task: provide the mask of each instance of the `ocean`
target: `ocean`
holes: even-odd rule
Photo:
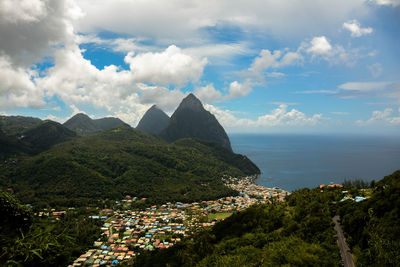
[[[390,137],[351,136],[304,135],[284,134],[231,134],[229,135],[234,152],[246,155],[260,168],[262,173],[256,182],[261,185],[268,187],[278,187],[290,191],[306,187],[312,188],[322,184],[341,183],[346,179],[362,179],[366,181],[378,180],[400,168],[400,138]]]

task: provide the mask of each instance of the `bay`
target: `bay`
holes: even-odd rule
[[[306,187],[312,188],[322,184],[341,183],[346,179],[362,179],[366,181],[378,180],[400,168],[400,138],[384,136],[365,136],[343,135],[339,136],[317,135],[271,134],[229,134],[234,152],[246,155],[261,169],[262,173],[256,182],[261,185],[269,187],[276,186],[286,190],[293,190]]]

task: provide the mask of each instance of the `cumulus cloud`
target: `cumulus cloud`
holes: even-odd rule
[[[240,83],[237,81],[233,81],[235,82],[230,83],[229,90],[229,94],[228,98],[235,98],[247,96],[252,90],[251,86],[250,86],[249,82],[244,83]]]
[[[219,91],[215,89],[212,83],[202,87],[197,87],[194,92],[199,98],[201,100],[205,103],[211,103],[220,101],[224,101],[237,98],[244,97],[252,92],[252,86],[251,81],[247,80],[243,83],[236,81],[232,81],[227,89],[228,93],[224,95]]]
[[[212,103],[216,101],[221,99],[222,95],[222,93],[214,88],[214,85],[211,83],[207,85],[202,87],[197,87],[194,92],[195,94],[202,102],[207,103]]]
[[[255,120],[244,118],[237,118],[233,111],[220,109],[212,105],[205,105],[205,108],[214,114],[222,125],[227,128],[248,127],[258,128],[275,127],[300,126],[314,126],[320,123],[323,119],[322,114],[315,114],[309,117],[304,113],[295,109],[288,110],[288,105],[284,104],[280,104],[276,109],[274,109],[268,113],[260,116]]]
[[[32,79],[38,75],[34,71],[20,67],[13,67],[11,62],[4,56],[0,56],[0,106],[6,109],[18,107],[35,108],[42,107],[45,103],[43,99],[44,95],[42,90],[40,90],[32,80]]]
[[[260,53],[259,56],[255,58],[249,70],[252,71],[262,71],[271,68],[278,68],[294,64],[301,61],[302,57],[299,53],[295,52],[288,52],[284,51],[276,50],[271,53],[271,51],[267,49],[263,49]]]
[[[2,6],[0,8],[0,34],[1,38],[0,47],[0,54],[5,54],[9,57],[13,65],[28,66],[39,60],[45,55],[50,55],[53,47],[57,47],[57,45],[69,45],[74,43],[74,38],[73,23],[82,15],[82,11],[75,4],[73,1],[63,0],[57,0],[41,1],[37,0],[21,1],[10,1],[6,0],[0,2]]]
[[[171,45],[164,51],[157,53],[149,52],[135,55],[133,52],[128,53],[124,60],[129,64],[134,79],[138,82],[143,82],[155,84],[161,84],[165,85],[172,84],[179,86],[181,86],[190,81],[195,82],[202,76],[203,70],[207,62],[206,58],[199,59],[183,53],[182,50],[174,45]]]
[[[138,86],[140,87],[139,95],[140,93],[139,99],[140,103],[145,104],[155,104],[162,109],[167,112],[172,111],[177,107],[185,95],[179,89],[170,90],[164,87],[160,86],[149,86],[142,84]]]
[[[332,52],[332,47],[330,43],[325,36],[321,36],[319,37],[315,37],[310,41],[311,45],[307,50],[307,52],[314,54],[320,55],[322,54],[326,54],[330,53],[331,50]]]
[[[391,108],[387,108],[382,111],[378,110],[372,112],[372,116],[368,120],[362,121],[364,120],[359,120],[355,123],[361,126],[366,125],[379,124],[395,126],[400,126],[400,107],[397,112],[397,116],[396,117],[395,111]]]
[[[356,20],[350,20],[350,21],[343,23],[343,28],[351,32],[351,36],[354,37],[360,37],[363,35],[371,34],[373,31],[372,27],[362,28],[360,23]]]
[[[340,45],[331,45],[328,39],[324,36],[320,36],[318,37],[314,37],[309,43],[305,42],[302,43],[299,49],[301,51],[305,50],[310,55],[312,60],[316,59],[320,59],[325,60],[332,64],[345,63],[349,65],[354,64],[354,60],[359,56],[357,54],[354,50],[352,54],[350,54]]]

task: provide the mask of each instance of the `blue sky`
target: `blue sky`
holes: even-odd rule
[[[283,133],[320,133],[397,135],[400,129],[400,0],[276,1],[183,1],[69,0],[55,1],[33,0],[19,1],[3,0],[0,5],[0,114],[32,116],[63,122],[78,112],[83,112],[95,118],[115,115],[134,127],[149,107],[155,103],[170,115],[185,95],[192,92],[200,98],[208,110],[214,114],[228,132]]]

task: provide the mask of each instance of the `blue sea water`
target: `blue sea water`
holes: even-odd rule
[[[262,173],[256,182],[261,185],[269,187],[277,186],[286,190],[293,190],[306,187],[312,188],[321,184],[342,183],[345,178],[349,179],[378,180],[400,168],[400,138],[390,137],[355,136],[339,136],[272,134],[229,134],[234,152],[246,155],[261,169]]]

